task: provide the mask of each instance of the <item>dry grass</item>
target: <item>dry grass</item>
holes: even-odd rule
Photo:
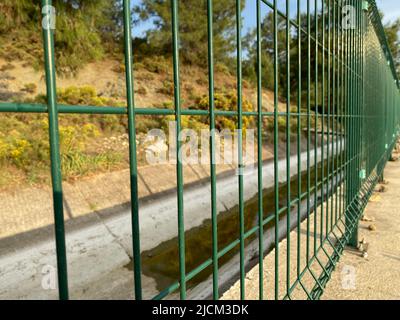
[[[89,86],[95,88],[97,92],[106,97],[114,97],[121,101],[125,101],[125,75],[119,61],[109,59],[87,64],[75,77],[65,77],[57,76],[57,88]],[[165,82],[172,82],[173,78],[171,69],[166,60],[166,70],[160,73],[148,71],[148,66],[138,63],[134,73],[135,81],[135,100],[138,107],[161,107],[173,103],[173,97],[167,93],[159,93]],[[38,94],[45,94],[46,90],[44,72],[38,72],[32,67],[28,66],[23,62],[12,62],[13,69],[0,72],[0,83],[7,87],[7,91],[18,100],[32,98]],[[192,106],[197,98],[208,94],[208,69],[193,66],[181,66],[181,97],[184,107]],[[236,76],[225,71],[215,73],[215,89],[216,93],[236,91]],[[244,81],[243,92],[244,97],[252,103],[255,109],[257,105],[257,94],[256,87]],[[263,90],[263,106],[265,111],[273,111],[273,91]],[[279,111],[287,110],[285,102],[279,102]],[[27,85],[36,85],[35,91],[25,91]],[[10,63],[0,58],[0,69]]]

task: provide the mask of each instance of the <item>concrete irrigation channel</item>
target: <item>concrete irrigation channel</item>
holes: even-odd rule
[[[92,298],[96,299],[133,298],[133,288],[131,224],[131,216],[129,203],[118,207],[89,215],[66,223],[66,238],[68,254],[69,282],[72,299]],[[19,235],[0,241],[0,299],[55,299],[59,296],[56,287],[56,263],[54,237],[52,227],[45,228]],[[178,280],[177,235],[177,206],[175,193],[165,193],[140,203],[140,224],[143,271],[142,280],[144,298],[152,298]],[[209,182],[201,182],[185,188],[184,196],[185,210],[185,229],[187,260],[187,268],[189,272],[203,263],[211,256],[210,208],[211,204],[210,194],[211,188]],[[237,176],[235,172],[217,178],[217,195],[219,248],[223,248],[238,238],[238,227],[237,210],[238,203]],[[245,225],[247,230],[255,226],[258,218],[256,209],[258,186],[257,169],[247,167],[244,172]],[[237,246],[221,259],[219,279],[222,292],[238,279],[239,257]],[[188,299],[208,299],[212,292],[211,268],[209,266],[188,283]],[[265,218],[274,213],[273,197],[274,175],[274,163],[269,161],[263,164]],[[256,234],[246,240],[246,269],[252,268],[257,262],[258,242]],[[274,247],[274,224],[266,224],[264,240],[265,255]],[[279,174],[280,194],[287,187],[286,158],[279,161]],[[291,185],[296,189],[298,176],[297,167],[298,156],[294,155],[290,159]],[[284,239],[287,233],[286,213],[280,220],[279,229],[280,238]],[[303,178],[307,171],[307,152],[303,152],[300,157]],[[290,213],[292,230],[297,224],[297,207],[292,207]],[[307,208],[303,200],[299,219],[304,220],[307,216]],[[344,143],[338,142],[338,147],[334,141],[330,148],[334,154]],[[324,187],[323,193],[330,193],[336,184]],[[317,151],[317,162],[321,164],[322,152],[320,147]],[[310,164],[315,164],[314,150],[310,150]],[[286,201],[284,195],[280,200],[280,205],[285,207]],[[310,194],[310,203],[314,205],[314,195]],[[167,298],[177,298],[174,293]],[[326,160],[327,145],[323,156]],[[311,168],[311,175],[315,171]]]

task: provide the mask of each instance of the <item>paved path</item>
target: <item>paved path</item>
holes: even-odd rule
[[[395,162],[389,162],[385,171],[385,180],[389,183],[384,186],[386,192],[374,194],[365,211],[365,217],[374,220],[361,222],[360,227],[360,241],[364,238],[367,244],[367,258],[361,257],[362,253],[346,250],[337,267],[322,299],[348,299],[352,300],[361,299],[383,299],[387,300],[394,299],[400,299],[400,161]],[[370,231],[370,225],[375,230]]]
[[[400,161],[388,163],[385,173],[385,178],[388,184],[378,185],[377,189],[384,187],[385,192],[374,192],[365,212],[365,221],[360,222],[360,240],[365,239],[364,250],[353,250],[347,247],[345,252],[332,275],[325,292],[321,298],[326,300],[381,299],[400,299]],[[284,240],[279,244],[278,285],[279,299],[283,299],[287,291],[286,281],[287,277],[287,250],[290,246],[290,283],[294,283],[296,276],[297,246],[300,242],[301,271],[305,268],[307,220],[301,224],[301,232],[299,233],[295,230],[291,232],[291,241]],[[264,259],[264,273],[263,278],[264,298],[268,300],[274,299],[275,285],[275,255],[274,250]],[[246,299],[255,300],[259,299],[259,277],[258,264],[246,274],[245,285],[245,291]],[[223,296],[223,299],[238,299],[240,295],[240,284],[238,280]],[[315,285],[315,280],[307,270],[302,279],[302,285],[309,292]],[[297,286],[291,295],[292,299],[299,300],[308,299],[301,286]],[[323,272],[315,261],[309,267],[316,276]],[[328,261],[326,255],[319,251],[318,258],[324,266]],[[314,241],[314,233],[313,222],[310,226],[310,244]],[[321,224],[319,207],[317,211],[317,227]],[[330,254],[334,253],[329,245],[324,245],[325,250]],[[310,221],[314,221],[314,213],[310,217]]]

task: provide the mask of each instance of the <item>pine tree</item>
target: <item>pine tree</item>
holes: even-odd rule
[[[179,1],[179,22],[180,54],[186,63],[200,64],[203,65],[207,63],[207,46],[208,42],[207,23],[207,0],[186,0],[184,1]],[[147,40],[155,54],[167,55],[172,53],[171,24],[171,0],[144,0],[141,5],[134,7],[134,12],[137,16],[136,22],[147,21],[153,21],[153,28],[147,31]],[[234,52],[235,48],[236,8],[235,1],[221,0],[213,1],[214,45],[214,50],[215,60],[221,62],[228,58],[229,54]]]
[[[55,51],[57,71],[64,73],[73,73],[88,62],[101,58],[110,48],[115,48],[120,36],[121,20],[121,1],[97,0],[54,0],[53,5],[56,9]],[[3,50],[2,54],[5,58],[17,60],[26,60],[34,65],[39,66],[43,62],[42,53],[41,26],[42,18],[40,0],[3,0],[0,4],[0,37]]]
[[[261,24],[261,60],[262,68],[261,70],[262,84],[265,88],[272,89],[274,88],[274,27],[273,12],[271,12],[265,16]],[[253,29],[245,38],[245,47],[248,53],[248,58],[244,65],[244,76],[255,82],[257,75],[257,54],[256,29]],[[286,37],[285,30],[285,20],[278,16],[278,69],[283,72],[278,72],[279,78],[279,86],[280,90],[286,86],[285,78],[286,62],[286,52],[285,41]]]

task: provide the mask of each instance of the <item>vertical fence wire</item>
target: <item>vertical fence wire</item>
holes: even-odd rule
[[[216,159],[215,150],[216,146],[215,127],[215,113],[214,90],[214,58],[213,35],[213,0],[207,0],[207,14],[208,36],[208,42],[209,84],[209,102],[210,136],[210,160],[211,204],[212,234],[212,249],[213,271],[213,297],[215,300],[219,299],[218,270],[218,236],[217,203],[216,180]]]
[[[243,127],[242,84],[242,17],[241,0],[236,0],[236,33],[237,61],[237,120],[238,158],[238,168],[237,172],[238,176],[239,204],[239,226],[240,248],[240,296],[241,300],[245,300],[245,242],[244,235],[245,231],[244,218],[244,179],[243,174],[244,174],[243,151]]]
[[[315,110],[314,137],[314,176],[315,174],[314,183],[314,221],[314,251],[313,255],[315,256],[317,253],[317,246],[318,238],[317,234],[318,230],[318,218],[316,210],[318,203],[318,178],[319,174],[318,165],[318,123],[319,115],[318,117],[319,93],[318,89],[319,85],[318,81],[319,79],[319,65],[318,67],[319,59],[319,26],[318,22],[319,18],[318,16],[319,6],[319,0],[315,0],[314,7],[315,5],[314,11],[315,43],[315,49],[314,53],[315,59],[314,74],[315,78],[314,87],[314,106]]]
[[[133,65],[133,61],[131,25],[131,5],[130,0],[124,0],[123,3],[124,29],[125,59],[126,81],[128,119],[129,153],[131,209],[132,233],[132,242],[134,266],[135,298],[138,300],[142,300],[141,264],[140,243],[139,203],[138,192],[138,179],[136,137],[136,121],[134,97]]]
[[[286,292],[288,296],[289,294],[291,285],[290,278],[291,272],[290,274],[291,263],[290,265],[291,255],[290,245],[291,239],[290,235],[291,225],[291,178],[290,161],[291,155],[290,151],[291,145],[290,141],[291,137],[291,106],[290,91],[291,87],[290,78],[290,61],[291,63],[290,54],[291,29],[290,18],[290,7],[289,0],[286,0],[286,69],[286,138],[286,183],[287,187],[286,198],[286,204],[287,210],[286,217],[287,223],[286,227],[287,233],[286,264]]]
[[[306,97],[307,105],[307,162],[307,179],[306,183],[307,193],[306,199],[307,203],[306,207],[307,213],[311,213],[311,208],[310,203],[311,199],[309,190],[311,190],[311,155],[310,151],[311,145],[311,12],[310,1],[312,0],[307,0],[307,64],[307,99]],[[307,230],[306,253],[306,260],[308,265],[310,258],[310,214],[307,214],[307,225],[306,230]]]
[[[173,45],[173,66],[174,88],[175,121],[176,123],[176,162],[177,184],[178,233],[179,256],[180,292],[180,297],[182,300],[186,299],[186,274],[185,243],[184,209],[183,192],[183,170],[180,153],[181,143],[179,136],[182,127],[181,122],[181,109],[179,59],[179,35],[178,0],[171,0],[172,37]]]
[[[261,32],[262,27],[261,6],[261,0],[257,0],[257,110],[258,114],[257,123],[257,135],[258,139],[257,150],[258,157],[257,161],[258,165],[258,207],[259,249],[259,299],[263,300],[264,298],[264,224],[263,189],[263,112],[263,103],[262,92],[263,88],[262,77],[262,36]]]
[[[278,75],[278,7],[278,0],[274,1],[273,13],[274,37],[273,35],[274,59],[274,135],[274,194],[275,208],[274,212],[275,220],[275,237],[274,241],[275,255],[275,300],[279,299],[279,230],[279,169],[278,165],[279,161],[279,156],[278,141],[279,137],[278,132],[279,132],[278,111],[278,80],[279,82]]]
[[[297,51],[298,55],[297,66],[298,70],[297,77],[298,84],[297,93],[297,154],[297,174],[298,172],[297,189],[298,200],[297,207],[297,279],[299,280],[300,276],[301,266],[301,198],[302,190],[301,186],[302,182],[302,178],[300,173],[302,172],[301,159],[301,117],[302,79],[302,32],[299,26],[297,29],[297,35],[298,39],[297,44]],[[297,0],[297,25],[301,26],[302,21],[301,16],[301,1]]]

